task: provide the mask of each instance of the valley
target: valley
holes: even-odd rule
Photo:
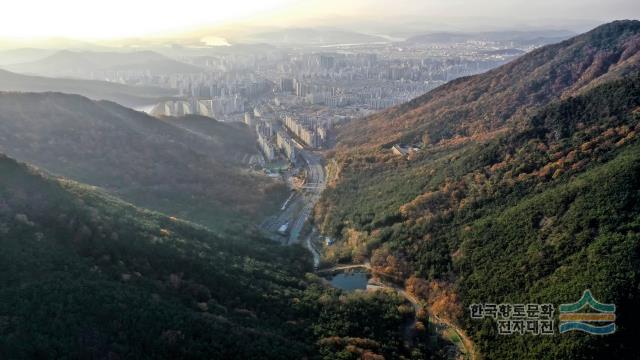
[[[638,4],[619,7],[583,2],[568,9],[564,3],[530,5],[513,0],[510,9],[496,1],[456,3],[474,15],[428,18],[424,13],[455,6],[407,0],[372,2],[322,2],[343,15],[313,20],[296,14],[326,13],[312,0],[300,6],[263,0],[264,14],[219,27],[164,32],[119,39],[7,39],[0,28],[0,359],[191,360],[299,359],[308,360],[589,360],[638,358],[637,334],[640,330],[640,20],[613,20]],[[158,22],[178,27],[176,9],[186,24],[198,14],[223,17],[258,9],[258,1],[211,5],[186,2],[178,7],[158,5],[116,16],[124,34],[128,14],[134,14],[140,29]],[[491,7],[523,16],[518,21],[481,17]],[[568,19],[605,12],[599,21]],[[558,13],[554,21],[525,13]],[[40,18],[28,30],[36,31],[48,19]],[[106,16],[114,4],[103,4],[100,14]],[[396,16],[410,7],[416,14]],[[168,10],[168,18],[150,16]],[[84,23],[88,35],[96,24]]]
[[[326,186],[325,160],[320,153],[315,153],[308,150],[300,149],[302,169],[292,169],[290,173],[296,173],[302,171],[306,174],[305,182],[295,187],[292,180],[285,175],[285,181],[290,184],[292,193],[283,204],[278,214],[269,217],[262,223],[261,228],[271,234],[272,239],[285,245],[291,245],[302,244],[312,257],[315,273],[321,276],[362,269],[373,276],[363,287],[357,284],[358,291],[390,291],[396,293],[412,305],[413,311],[412,320],[403,325],[403,329],[405,346],[410,348],[416,334],[416,320],[419,312],[427,314],[429,329],[439,338],[440,346],[446,349],[448,359],[469,359],[474,360],[473,344],[463,331],[449,320],[430,313],[429,309],[424,307],[423,302],[405,289],[403,278],[389,278],[389,275],[372,268],[368,260],[363,263],[339,264],[326,268],[319,268],[322,257],[321,248],[330,245],[312,224],[312,211]],[[282,231],[284,225],[287,229],[286,233]],[[457,339],[452,338],[452,333]]]
[[[288,173],[284,175],[285,181],[291,188],[292,194],[283,204],[278,213],[270,216],[262,223],[261,228],[273,234],[274,239],[286,245],[301,244],[309,250],[313,257],[314,266],[320,266],[320,255],[315,244],[321,240],[317,238],[318,232],[314,229],[304,229],[310,219],[313,209],[326,186],[326,176],[321,155],[308,150],[301,149],[300,153],[302,168],[295,169],[291,172],[305,171],[305,182],[297,186],[293,185],[293,181]]]

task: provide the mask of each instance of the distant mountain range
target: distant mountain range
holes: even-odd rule
[[[96,102],[80,96],[55,93],[0,93],[0,151],[17,159],[31,163],[52,173],[103,188],[135,204],[221,229],[225,223],[232,227],[235,220],[258,217],[284,196],[285,187],[262,175],[247,172],[244,160],[257,153],[254,136],[246,126],[226,125],[209,118],[194,117],[185,119],[158,119],[109,102]],[[202,122],[211,123],[206,125],[197,125]]]
[[[373,35],[364,34],[356,32],[333,29],[299,28],[288,29],[265,32],[249,35],[240,39],[244,42],[255,42],[279,45],[319,45],[342,44],[353,44],[383,42],[389,42],[385,38]]]
[[[20,64],[4,65],[3,68],[18,73],[57,77],[77,77],[81,78],[96,77],[108,72],[122,71],[139,72],[145,72],[159,74],[194,73],[201,72],[201,68],[174,60],[155,52],[149,51],[127,52],[82,52],[63,50],[42,59]]]
[[[535,31],[503,31],[489,32],[467,33],[445,32],[436,32],[413,36],[405,40],[409,43],[418,44],[449,44],[466,42],[471,41],[482,41],[506,43],[511,43],[522,46],[537,45],[544,45],[564,40],[576,35],[573,32],[564,30],[543,30]]]
[[[95,100],[107,100],[116,102],[123,105],[132,107],[155,104],[162,99],[176,95],[174,91],[150,86],[133,86],[103,81],[75,79],[54,78],[24,75],[10,72],[4,70],[0,70],[0,91],[31,92],[58,92],[83,95]]]
[[[342,126],[338,131],[338,143],[332,163],[335,175],[316,209],[316,221],[327,236],[338,240],[328,250],[328,258],[338,261],[368,257],[374,269],[407,279],[414,293],[430,305],[431,313],[458,323],[472,339],[479,359],[567,359],[634,358],[640,321],[638,308],[640,269],[640,137],[640,21],[616,21],[565,41],[537,49],[507,64],[483,74],[457,79],[409,102]],[[468,308],[473,303],[573,303],[589,288],[601,302],[616,303],[616,334],[607,337],[583,336],[498,336],[495,321],[471,319]],[[407,154],[391,150],[394,145],[407,145]]]
[[[18,64],[22,63],[31,62],[42,59],[53,54],[57,52],[57,50],[46,49],[32,48],[18,48],[16,49],[4,50],[0,51],[0,66]]]

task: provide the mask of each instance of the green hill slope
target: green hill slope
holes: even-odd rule
[[[0,357],[5,358],[170,358],[300,358],[309,350],[305,340],[296,334],[302,329],[285,321],[297,319],[291,304],[292,295],[303,291],[300,274],[310,268],[301,249],[281,248],[250,234],[238,234],[221,237],[193,225],[141,210],[96,190],[76,183],[48,178],[3,156],[0,160],[0,237],[3,250],[0,254]]]
[[[257,152],[253,136],[247,128],[221,124],[212,119],[198,119],[215,123],[217,137],[201,134],[173,125],[171,121],[163,121],[109,102],[96,102],[79,96],[53,93],[30,94],[2,93],[0,99],[0,151],[16,159],[34,164],[50,172],[82,182],[102,187],[135,204],[218,228],[225,223],[253,221],[283,196],[284,186],[260,174],[248,172],[238,160]]]
[[[592,31],[557,44],[543,47],[521,57],[512,62],[483,74],[455,80],[409,102],[349,124],[339,134],[339,145],[346,147],[355,145],[376,146],[397,141],[413,142],[424,141],[429,144],[493,134],[502,130],[516,126],[526,113],[527,109],[576,94],[600,82],[614,79],[629,73],[640,70],[640,21],[617,21],[597,28]]]
[[[490,359],[513,359],[602,358],[603,354],[632,358],[633,334],[637,331],[638,279],[637,179],[640,150],[636,137],[640,127],[640,77],[637,71],[640,22],[615,22],[570,40],[535,51],[486,74],[453,82],[405,105],[344,127],[335,155],[337,178],[330,184],[316,210],[316,222],[325,233],[340,240],[326,252],[329,260],[340,261],[367,258],[381,271],[430,286],[411,286],[432,305],[435,313],[461,323],[472,337],[480,353]],[[618,333],[603,340],[574,333],[541,339],[533,336],[504,337],[496,334],[495,324],[470,320],[467,306],[472,303],[531,302],[572,303],[589,287],[600,300],[618,304]],[[409,142],[424,140],[420,151],[403,158],[392,154],[388,147],[392,140]],[[358,138],[355,131],[360,127],[365,136]]]
[[[0,154],[0,336],[0,359],[60,358],[127,359],[355,359],[364,354],[370,357],[381,355],[391,358],[412,354],[403,346],[401,329],[408,319],[411,307],[395,293],[349,294],[326,288],[320,280],[306,272],[312,269],[309,253],[297,246],[279,246],[248,231],[218,235],[196,225],[137,208],[92,187],[48,176]],[[423,358],[425,346],[412,352],[414,359]],[[415,342],[428,339],[424,333]]]
[[[611,356],[627,359],[634,358],[637,353],[636,336],[640,321],[638,307],[640,296],[640,193],[640,146],[636,144],[605,164],[594,168],[568,182],[559,184],[503,209],[497,209],[467,224],[467,228],[459,233],[461,246],[454,262],[454,269],[460,275],[458,287],[465,306],[475,303],[574,303],[587,288],[601,301],[616,305],[616,333],[605,337],[576,333],[542,337],[497,335],[487,322],[465,320],[482,353],[488,358],[504,359],[513,357],[514,353],[524,359],[601,359]]]

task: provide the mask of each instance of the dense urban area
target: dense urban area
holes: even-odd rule
[[[266,162],[272,162],[278,158],[285,158],[295,164],[296,148],[322,149],[328,147],[329,135],[334,126],[410,100],[453,79],[483,72],[505,63],[538,46],[543,43],[526,43],[517,48],[513,41],[470,40],[433,42],[417,39],[379,44],[342,44],[317,47],[271,48],[265,51],[215,56],[181,57],[182,62],[195,66],[187,73],[164,74],[145,71],[114,71],[86,74],[87,78],[104,79],[125,84],[162,87],[175,90],[179,97],[141,108],[157,116],[179,116],[194,114],[212,117],[225,122],[237,121],[244,122],[256,131],[261,152]]]

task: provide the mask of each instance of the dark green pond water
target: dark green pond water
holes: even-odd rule
[[[329,281],[333,287],[341,289],[347,291],[352,291],[360,289],[365,290],[370,276],[367,271],[348,271],[334,274],[333,276],[328,278]]]

